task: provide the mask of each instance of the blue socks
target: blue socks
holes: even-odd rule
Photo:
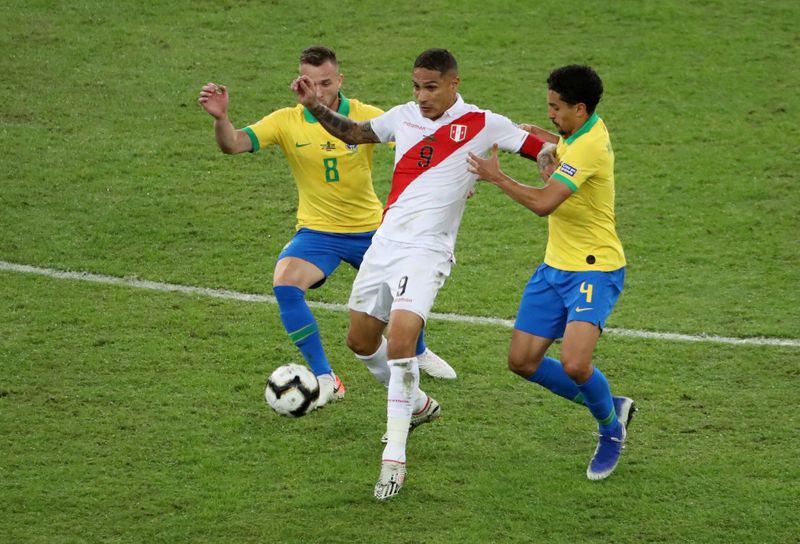
[[[578,385],[567,375],[559,361],[549,357],[545,357],[534,374],[527,379],[544,387],[554,393],[573,402],[586,406],[598,422],[600,433],[615,436],[619,436],[621,432],[620,425],[615,412],[610,387],[605,377],[599,369],[595,368],[591,377],[585,383]]]
[[[420,332],[417,342],[416,351],[416,356],[421,355],[427,348],[425,343],[424,334],[424,326]]]
[[[322,345],[317,323],[305,300],[305,294],[302,289],[292,286],[275,286],[273,289],[278,302],[281,320],[291,340],[300,350],[305,360],[316,376],[333,373]]]
[[[584,405],[584,396],[574,381],[567,375],[559,361],[549,357],[544,357],[536,372],[526,379],[532,382],[537,383],[554,393],[566,399],[579,404]]]
[[[603,435],[609,435],[619,437],[621,434],[621,425],[616,416],[611,393],[609,385],[605,377],[599,369],[594,368],[592,376],[584,383],[577,386],[584,395],[584,401],[588,408],[599,424],[599,432]]]

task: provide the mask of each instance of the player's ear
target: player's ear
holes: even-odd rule
[[[453,90],[457,90],[460,83],[460,79],[458,75],[454,75],[452,78],[451,83]]]

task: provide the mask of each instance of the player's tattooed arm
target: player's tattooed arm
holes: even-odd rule
[[[556,146],[547,142],[542,148],[537,157],[537,163],[540,175],[545,182],[547,181],[558,166],[558,162],[555,156],[555,152]]]
[[[372,129],[369,121],[356,122],[331,110],[320,103],[316,96],[314,83],[308,76],[302,75],[292,82],[291,87],[299,102],[307,108],[330,134],[349,144],[372,143],[381,143],[379,138]]]
[[[330,134],[349,144],[374,143],[378,143],[381,141],[372,129],[369,121],[356,122],[318,103],[309,110]]]

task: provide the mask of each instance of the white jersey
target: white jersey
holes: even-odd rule
[[[534,159],[542,145],[542,141],[515,126],[508,118],[465,103],[459,94],[455,104],[435,121],[423,117],[415,101],[397,106],[370,121],[372,129],[383,143],[396,141],[394,173],[382,223],[374,236],[410,245],[443,251],[452,256],[468,193],[478,177],[468,171],[467,157],[469,152],[484,156],[496,142],[503,151],[517,152]]]

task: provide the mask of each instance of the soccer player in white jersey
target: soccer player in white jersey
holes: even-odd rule
[[[290,339],[296,346],[320,383],[320,395],[316,408],[345,397],[345,386],[334,372],[323,344],[317,321],[306,301],[307,290],[321,287],[343,261],[357,269],[382,218],[382,206],[372,186],[373,145],[348,146],[332,138],[302,105],[277,109],[257,122],[238,130],[232,125],[228,115],[229,96],[226,87],[210,82],[201,89],[198,102],[214,119],[215,136],[220,149],[227,154],[254,153],[271,145],[278,145],[288,160],[298,190],[297,231],[278,257],[273,274],[273,288],[281,319]],[[381,109],[347,97],[341,91],[343,79],[335,52],[325,46],[312,46],[302,51],[299,61],[299,73],[311,78],[319,101],[352,119],[365,120],[383,113]],[[427,347],[421,334],[416,349],[422,370],[434,377],[456,379],[455,370]],[[388,384],[388,373],[375,376]]]
[[[390,374],[387,406],[387,443],[383,452],[380,476],[373,492],[377,499],[386,499],[398,493],[406,477],[406,444],[409,430],[439,416],[440,404],[419,389],[419,370],[413,347],[454,261],[454,247],[466,200],[477,178],[467,170],[467,153],[486,154],[496,142],[500,149],[535,159],[544,142],[516,126],[507,118],[465,103],[458,93],[459,79],[456,59],[445,49],[428,49],[416,59],[412,73],[414,101],[398,106],[372,120],[359,122],[340,115],[320,103],[308,78],[301,76],[291,85],[299,100],[332,135],[350,144],[395,142],[395,161],[392,184],[381,225],[376,232],[354,282],[349,303],[351,321],[347,339],[348,346],[372,369],[382,368]],[[381,334],[388,323],[388,343]]]

